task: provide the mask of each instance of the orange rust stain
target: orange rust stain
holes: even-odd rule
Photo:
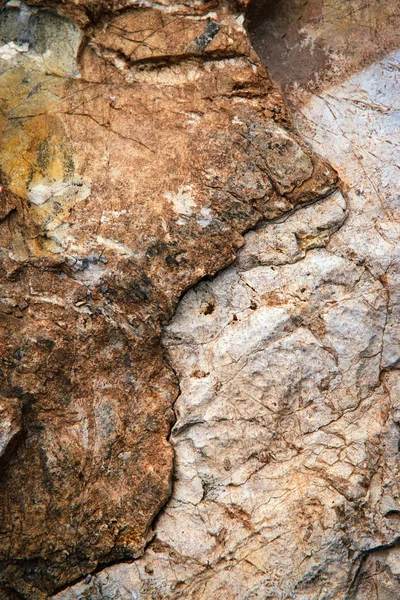
[[[29,190],[41,183],[48,185],[69,180],[74,170],[71,145],[60,117],[49,112],[54,111],[56,95],[59,91],[58,81],[53,95],[49,94],[49,78],[43,77],[43,88],[36,78],[23,77],[24,69],[16,68],[4,74],[0,79],[0,128],[2,135],[0,146],[0,168],[7,177],[11,191],[23,198],[27,198]],[[28,115],[37,95],[39,104],[38,114],[24,118],[17,118],[10,114],[18,105],[18,114]],[[31,89],[25,82],[35,84]],[[62,108],[61,98],[59,104],[59,112]]]

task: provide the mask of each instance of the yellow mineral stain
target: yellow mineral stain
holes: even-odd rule
[[[61,112],[63,103],[60,97],[60,82],[55,78],[50,78],[43,75],[29,73],[21,66],[3,74],[0,78],[0,128],[2,132],[2,139],[0,143],[0,168],[6,176],[11,190],[20,197],[27,199],[29,191],[39,184],[50,185],[70,179],[74,170],[71,146],[61,119],[55,112]]]
[[[63,224],[78,196],[79,186],[74,193],[75,169],[72,145],[65,128],[61,115],[63,111],[66,80],[35,70],[30,69],[29,65],[11,68],[0,76],[0,170],[4,175],[10,190],[22,200],[25,206],[26,226],[31,230],[32,236],[27,235],[25,241],[19,239],[16,231],[12,245],[13,260],[22,261],[27,260],[27,251],[37,258],[61,253],[59,244],[50,233]],[[39,190],[45,190],[41,199]],[[51,190],[55,190],[54,198]]]
[[[25,83],[26,71],[22,66],[17,67],[7,71],[0,76],[0,111],[2,115],[6,115],[13,109],[24,101],[32,90],[32,88]]]

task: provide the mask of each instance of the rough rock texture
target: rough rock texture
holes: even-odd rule
[[[345,3],[334,0],[266,2],[268,10],[253,17],[255,46],[288,95],[296,124],[313,149],[333,163],[344,183],[343,188],[315,204],[262,225],[246,235],[246,243],[233,266],[186,293],[163,339],[170,362],[179,377],[181,392],[175,405],[177,418],[171,437],[176,453],[175,480],[172,497],[155,524],[156,537],[143,556],[132,564],[116,565],[55,597],[59,600],[141,599],[252,600],[396,600],[400,599],[400,505],[399,472],[400,425],[400,306],[399,129],[400,59],[398,33],[400,23],[399,4],[391,0]]]
[[[10,0],[0,14],[0,166],[1,392],[0,597],[42,599],[104,565],[140,556],[153,534],[150,525],[170,495],[174,449],[167,440],[173,420],[172,405],[178,394],[177,379],[163,358],[160,342],[161,327],[170,319],[182,293],[200,279],[230,264],[243,240],[241,234],[262,219],[273,219],[326,195],[335,188],[337,174],[307,148],[294,131],[281,96],[249,45],[238,3],[193,1],[175,5],[170,2],[33,2],[59,8],[59,12]],[[367,287],[372,310],[362,305],[371,322],[371,349],[377,346],[381,325],[381,288],[355,270],[350,276]],[[313,233],[316,245],[340,225],[345,213],[340,204],[321,220],[323,232]],[[194,527],[192,543],[204,549],[202,560],[209,560],[201,529]],[[198,478],[181,493],[198,499],[202,480]],[[277,329],[294,332],[290,306]],[[211,308],[204,307],[206,321],[228,318]],[[321,379],[333,377],[332,358],[321,367]],[[311,342],[309,361],[318,354],[318,342]],[[287,249],[293,258],[305,251],[303,247]],[[184,368],[182,390],[193,374]],[[190,478],[177,451],[177,466]],[[374,370],[364,387],[368,391],[374,382]],[[195,382],[206,383],[206,375],[193,375]],[[170,346],[175,369],[182,369]]]

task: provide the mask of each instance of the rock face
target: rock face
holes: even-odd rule
[[[179,392],[177,377],[164,360],[160,342],[162,326],[169,321],[183,292],[200,279],[230,265],[243,241],[241,234],[263,219],[274,219],[329,194],[336,187],[337,173],[308,149],[295,132],[281,96],[249,44],[240,11],[246,3],[168,2],[32,2],[35,6],[12,0],[0,12],[1,183],[0,234],[1,323],[0,450],[2,464],[0,504],[0,597],[43,599],[101,567],[140,556],[153,535],[151,523],[170,496],[174,450],[168,439],[174,415],[171,407]],[[181,308],[167,335],[170,356],[182,382],[179,413],[184,415],[185,389],[197,386],[202,395],[230,374],[222,337],[215,364],[206,367],[198,350],[203,328],[207,345],[231,320],[230,302],[250,317],[248,348],[256,347],[262,314],[246,304],[255,302],[246,283],[226,283],[226,273],[220,281],[241,298],[225,297],[226,309],[209,302],[183,315]],[[188,466],[185,461],[196,428],[179,416],[174,437],[180,490],[159,523],[165,532],[151,548],[150,554],[161,548],[160,561],[168,560],[169,514],[177,502],[180,507],[174,521],[179,531],[189,527],[195,552],[181,563],[189,581],[204,561],[226,560],[214,550],[216,535],[224,540],[226,526],[212,525],[212,537],[203,531],[201,512],[187,510],[203,497],[203,469],[211,496],[215,493],[213,479],[236,472],[240,446],[230,452],[219,429],[221,465],[205,464]],[[299,378],[317,359],[318,385],[331,392],[339,372],[331,350],[319,357],[321,343],[306,326],[298,330],[293,326],[297,306],[273,308],[274,321],[263,334],[265,343],[277,343],[277,361],[291,350],[280,345],[278,332],[293,336],[299,352],[305,343],[309,366],[296,368]],[[292,238],[286,253],[296,260],[314,245],[319,246],[341,225],[345,215],[343,201],[335,195],[326,202],[326,213],[315,217],[322,228],[310,221],[310,234],[298,221],[299,238]],[[368,295],[358,309],[369,322],[366,345],[375,352],[382,327],[384,294],[376,281],[347,266],[351,281],[342,293],[356,285]],[[254,537],[239,499],[226,514],[217,501],[214,521],[223,516],[241,524],[232,545]],[[376,360],[364,357],[366,395],[375,383]],[[204,401],[194,396],[196,419],[209,419]],[[187,323],[188,330],[174,350],[174,333]],[[243,477],[259,459],[243,457]],[[275,452],[291,459],[293,452],[279,442]],[[245,436],[255,432],[243,428],[242,446],[251,448]],[[247,353],[247,345],[237,349],[237,362]],[[349,387],[361,377],[349,374]],[[286,393],[283,387],[276,397],[278,403]],[[286,405],[298,406],[294,395]],[[180,350],[189,352],[186,365]],[[227,406],[218,408],[230,419]],[[219,390],[215,402],[225,402]],[[345,406],[353,410],[352,395]],[[176,539],[182,552],[186,543]]]
[[[251,600],[398,600],[400,584],[400,492],[399,488],[400,342],[399,317],[400,249],[399,202],[400,126],[398,100],[400,91],[399,8],[397,1],[343,3],[333,0],[289,1],[260,3],[253,17],[253,44],[287,95],[295,123],[312,148],[336,167],[343,182],[342,188],[314,204],[266,222],[249,232],[234,264],[214,278],[201,282],[185,295],[162,339],[168,358],[179,379],[181,392],[175,404],[176,419],[171,438],[176,454],[173,494],[155,525],[156,536],[142,557],[131,564],[118,564],[55,596],[59,600],[142,599]]]

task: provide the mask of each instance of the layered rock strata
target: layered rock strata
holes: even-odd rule
[[[172,406],[179,393],[176,375],[164,360],[160,342],[161,327],[169,321],[183,292],[195,282],[229,265],[243,242],[242,234],[263,219],[274,219],[329,194],[336,187],[337,173],[311,152],[295,133],[282,97],[248,43],[239,4],[224,2],[84,2],[25,2],[10,0],[0,13],[1,207],[0,220],[1,302],[1,396],[0,593],[3,598],[42,599],[102,566],[139,557],[153,536],[151,523],[170,496],[174,452],[168,438],[174,418]],[[368,280],[368,292],[378,312],[381,291]],[[210,560],[200,530],[193,529],[193,538],[203,550],[203,560]],[[208,323],[221,313],[210,304],[201,308]],[[205,384],[207,376],[199,357],[195,381]],[[332,217],[338,228],[345,211],[340,202]],[[186,493],[200,495],[201,480],[195,478],[196,493],[189,484]],[[289,315],[282,327],[296,335]],[[191,367],[182,378],[182,391],[192,374]],[[186,469],[177,450],[177,469]],[[323,367],[329,387],[330,362]],[[176,357],[173,369],[181,370]]]

